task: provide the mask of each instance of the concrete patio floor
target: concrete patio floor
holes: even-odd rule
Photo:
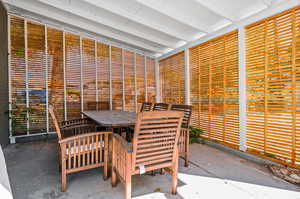
[[[273,176],[264,166],[251,162],[226,152],[221,151],[206,145],[196,144],[191,144],[191,163],[189,168],[183,167],[183,161],[180,162],[178,193],[176,196],[170,194],[171,182],[171,178],[168,174],[152,176],[148,175],[134,176],[132,190],[133,198],[140,199],[180,199],[178,198],[191,199],[199,198],[208,199],[221,198],[258,199],[289,199],[300,198],[300,187],[286,182]],[[120,182],[116,188],[111,188],[110,180],[102,181],[102,168],[72,174],[68,176],[68,183],[67,192],[63,193],[60,190],[60,177],[57,164],[57,148],[55,140],[11,145],[4,149],[9,174],[13,192],[15,199],[120,199],[124,198],[124,189]]]

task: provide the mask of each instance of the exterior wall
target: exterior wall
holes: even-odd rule
[[[9,128],[8,115],[7,113],[9,105],[8,104],[8,38],[7,33],[8,35],[7,26],[7,13],[2,3],[0,1],[0,41],[1,45],[0,52],[0,102],[0,143],[3,147],[9,143]]]

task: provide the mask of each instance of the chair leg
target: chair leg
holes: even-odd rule
[[[160,174],[163,175],[165,174],[165,172],[163,168],[161,169],[160,170]]]
[[[176,193],[177,195],[177,182],[178,184],[177,175],[177,170],[175,171],[176,170],[172,170],[172,189],[171,193],[175,195]]]
[[[189,131],[187,130],[185,138],[184,155],[185,162],[184,166],[187,167],[189,167]]]
[[[112,170],[111,183],[114,188],[117,184],[117,177],[116,172],[112,167]]]
[[[109,153],[109,140],[107,135],[105,135],[105,145],[104,160],[104,164],[103,175],[103,179],[106,180],[108,179],[108,169]]]
[[[131,199],[131,176],[126,180],[125,185],[125,198],[127,199]]]
[[[64,192],[66,191],[67,181],[67,177],[66,170],[62,169],[61,176],[61,191]]]

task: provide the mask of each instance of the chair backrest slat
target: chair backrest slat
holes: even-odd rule
[[[142,104],[140,112],[145,112],[153,110],[152,109],[152,103],[150,102],[143,102],[143,104]]]
[[[62,135],[60,126],[57,120],[56,114],[54,109],[52,105],[49,105],[49,106],[48,110],[53,121],[57,134],[59,140],[63,139],[62,138]]]
[[[169,106],[169,104],[163,103],[155,103],[153,107],[153,111],[164,111],[168,110]]]
[[[153,111],[151,112],[142,112],[138,113],[137,118],[134,135],[133,142],[133,162],[132,166],[133,171],[139,168],[139,166],[149,167],[163,165],[161,164],[173,163],[178,149],[177,146],[180,130],[181,125],[184,114],[178,111]]]
[[[189,126],[190,121],[192,112],[192,107],[191,105],[177,104],[173,104],[170,106],[170,110],[176,111],[180,111],[184,112],[184,117],[182,123],[182,127],[184,128],[188,128]]]

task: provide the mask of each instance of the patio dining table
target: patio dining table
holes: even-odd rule
[[[126,127],[134,126],[136,121],[136,114],[135,112],[131,112],[116,110],[110,110],[112,111],[106,110],[102,110],[104,111],[84,111],[82,112],[83,114],[84,115],[92,120],[98,124],[103,127],[114,129],[116,129]]]

